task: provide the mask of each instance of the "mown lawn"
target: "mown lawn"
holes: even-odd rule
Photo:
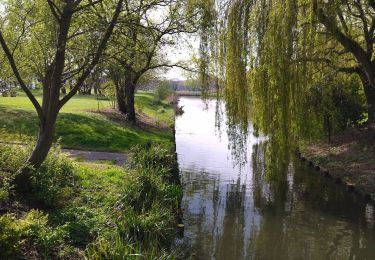
[[[170,143],[172,139],[171,131],[152,128],[142,128],[111,121],[103,115],[95,112],[106,109],[111,108],[111,103],[106,100],[97,100],[96,96],[76,96],[62,109],[57,122],[56,137],[60,142],[62,146],[67,148],[106,151],[126,151],[132,146],[150,141],[154,141]],[[6,97],[0,97],[0,140],[5,142],[10,141],[29,142],[35,138],[38,130],[37,115],[31,103],[22,92],[16,98]],[[169,105],[165,103],[155,101],[154,94],[150,93],[139,93],[136,97],[136,107],[143,113],[159,122],[169,125],[173,124],[173,108]]]

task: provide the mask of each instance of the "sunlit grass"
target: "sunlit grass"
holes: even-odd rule
[[[28,195],[33,204],[39,206],[39,210],[31,210],[27,207],[19,207],[20,201],[12,195],[16,192],[11,184],[17,171],[23,164],[32,146],[26,148],[13,145],[0,145],[0,206],[7,205],[3,214],[0,214],[0,259],[28,259],[31,254],[37,259],[132,259],[137,255],[137,259],[174,259],[171,254],[170,247],[176,234],[177,219],[176,214],[182,195],[181,187],[176,183],[174,171],[176,160],[168,146],[156,145],[133,148],[129,155],[136,163],[121,167],[113,165],[87,165],[74,162],[61,153],[59,147],[53,147],[53,151],[39,169],[32,172],[33,176],[32,187],[33,193]]]
[[[129,126],[111,121],[103,115],[90,112],[109,108],[111,105],[109,101],[105,100],[98,101],[96,96],[76,96],[65,105],[58,118],[56,133],[56,140],[60,139],[61,145],[67,148],[110,151],[126,151],[132,146],[150,141],[156,141],[170,143],[172,139],[171,136],[171,131],[141,128],[137,127]],[[0,141],[9,141],[28,142],[36,137],[38,129],[38,121],[36,113],[31,103],[23,93],[18,93],[18,96],[14,98],[8,97],[0,97]],[[136,103],[137,107],[142,107],[142,112],[169,125],[173,123],[173,110],[171,106],[165,103],[154,101],[154,97],[152,93],[139,93],[136,98]],[[40,95],[36,96],[40,99]]]

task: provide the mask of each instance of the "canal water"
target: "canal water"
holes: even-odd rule
[[[241,165],[228,147],[233,147],[227,133],[225,115],[221,121],[221,132],[217,128],[215,118],[217,109],[215,100],[203,101],[199,98],[181,97],[179,103],[183,108],[184,114],[176,118],[176,144],[184,192],[182,204],[184,228],[184,234],[176,243],[182,259],[353,259],[375,259],[375,243],[374,208],[357,197],[298,162],[292,160],[284,173],[275,178],[265,165],[274,163],[266,157],[267,138],[255,136],[250,125],[247,141],[246,161]]]

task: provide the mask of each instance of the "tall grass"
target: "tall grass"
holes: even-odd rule
[[[148,145],[134,148],[130,156],[130,161],[125,168],[110,166],[106,169],[96,169],[76,164],[62,154],[59,147],[54,147],[47,159],[40,169],[33,172],[32,191],[32,205],[26,204],[23,200],[19,200],[12,183],[15,173],[22,166],[28,152],[26,148],[14,146],[0,146],[0,207],[6,205],[0,216],[0,259],[24,258],[43,259],[167,259],[173,258],[170,252],[170,246],[176,234],[178,208],[182,194],[181,188],[175,178],[176,164],[174,154],[162,145]],[[37,210],[30,209],[36,206],[40,208]]]

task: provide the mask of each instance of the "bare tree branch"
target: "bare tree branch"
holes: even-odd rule
[[[72,12],[78,12],[89,7],[94,6],[99,3],[103,1],[104,0],[98,0],[91,2],[90,0],[90,3],[79,7],[73,10],[75,11]]]
[[[114,14],[110,23],[103,37],[100,42],[99,46],[92,61],[84,71],[80,77],[78,79],[75,85],[69,93],[60,100],[59,105],[59,109],[61,109],[63,105],[67,103],[78,91],[86,79],[99,61],[102,54],[112,33],[116,23],[121,11],[123,3],[123,0],[119,0]]]
[[[53,15],[57,21],[60,21],[61,17],[61,11],[52,0],[47,0],[48,4]]]
[[[13,56],[5,40],[1,31],[0,32],[0,43],[5,53],[13,72],[17,79],[21,87],[28,97],[37,111],[39,117],[39,121],[43,119],[43,113],[40,105],[33,94],[32,93],[27,87],[20,74]]]

